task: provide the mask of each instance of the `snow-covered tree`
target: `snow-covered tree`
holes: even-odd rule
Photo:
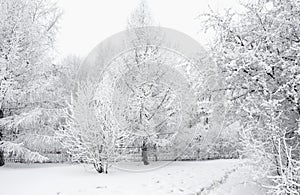
[[[118,158],[117,148],[124,144],[124,140],[128,138],[128,134],[120,129],[114,119],[111,106],[111,90],[101,84],[90,81],[84,81],[78,85],[77,91],[74,95],[74,97],[70,103],[68,110],[68,117],[65,125],[62,126],[57,133],[61,143],[70,155],[73,162],[82,163],[90,163],[94,165],[96,170],[100,173],[105,172],[107,173],[107,165]]]
[[[248,1],[244,3],[238,13],[231,10],[222,15],[212,12],[204,16],[207,26],[215,30],[216,38],[212,51],[217,63],[225,76],[226,86],[220,90],[226,91],[231,105],[232,119],[240,121],[242,130],[241,134],[244,140],[245,152],[261,168],[265,175],[271,176],[273,182],[269,189],[272,194],[298,194],[300,187],[299,157],[300,150],[299,143],[300,137],[299,130],[300,108],[300,84],[299,52],[300,28],[300,2],[295,0],[284,1],[276,0],[258,0],[256,1]]]
[[[210,82],[211,66],[207,65],[206,69],[199,71],[196,64],[201,62],[191,61],[182,56],[161,47],[164,42],[164,35],[159,29],[155,32],[149,31],[147,27],[156,25],[152,17],[146,2],[143,0],[134,11],[128,20],[128,28],[130,32],[134,32],[134,36],[129,37],[133,49],[120,58],[119,64],[125,64],[126,68],[119,83],[119,88],[126,89],[130,94],[128,98],[124,116],[129,124],[128,128],[135,133],[136,143],[142,150],[142,159],[145,165],[149,164],[147,150],[154,148],[155,151],[158,147],[169,147],[173,148],[173,153],[180,154],[187,143],[194,135],[193,131],[204,132],[198,123],[202,123],[204,119],[208,121],[209,115],[208,111],[212,108],[206,107],[212,104],[207,104],[203,106],[205,101],[210,101],[207,97],[211,96],[209,92],[205,95],[204,91],[209,91]],[[192,129],[193,126],[198,127]],[[178,135],[176,131],[180,131]],[[180,138],[187,138],[185,140]]]
[[[159,75],[161,72],[154,68],[162,65],[162,59],[158,49],[159,45],[149,45],[149,39],[153,39],[153,35],[149,34],[146,27],[154,25],[154,21],[152,17],[146,1],[142,0],[138,6],[133,12],[128,20],[128,29],[129,29],[135,32],[135,37],[132,41],[133,51],[124,57],[123,63],[127,64],[129,70],[126,74],[125,82],[126,82],[132,92],[128,102],[127,110],[126,112],[128,116],[126,119],[130,124],[131,131],[133,131],[136,139],[136,143],[142,148],[142,159],[145,165],[149,164],[148,159],[148,152],[150,145],[152,146],[165,145],[172,136],[166,134],[163,136],[159,129],[163,128],[168,122],[167,116],[159,117],[160,113],[163,109],[167,109],[165,105],[169,104],[173,101],[171,97],[171,89],[163,89],[161,81],[159,79]],[[162,37],[160,35],[158,31],[156,37],[158,44]],[[164,111],[169,112],[169,116],[172,115],[172,109]],[[145,28],[142,31],[141,28]]]
[[[179,98],[175,91],[171,87],[166,85],[159,80],[141,82],[140,85],[136,86],[133,91],[129,96],[128,103],[124,111],[126,112],[126,119],[129,124],[128,128],[132,131],[138,145],[141,145],[142,149],[142,155],[144,163],[147,164],[147,151],[151,147],[162,147],[171,144],[176,135],[175,129],[177,128],[177,124],[181,119],[180,117],[181,103]]]
[[[55,109],[62,107],[53,92],[53,84],[55,81],[55,69],[51,62],[51,53],[57,30],[57,23],[61,15],[60,9],[54,4],[45,0],[35,0],[31,1],[25,0],[1,0],[0,3],[0,94],[0,108],[4,115],[0,122],[2,137],[0,144],[1,151],[8,155],[12,154],[19,157],[24,158],[24,161],[43,161],[47,159],[36,153],[31,153],[32,150],[44,150],[40,147],[53,144],[55,140],[52,136],[54,132],[53,128],[59,123],[55,123],[60,112]]]

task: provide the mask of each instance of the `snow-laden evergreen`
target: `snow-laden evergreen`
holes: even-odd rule
[[[0,3],[0,89],[0,110],[4,114],[4,118],[0,119],[1,134],[0,141],[1,148],[7,156],[15,155],[24,157],[26,161],[41,161],[42,158],[33,151],[37,151],[41,152],[45,150],[44,146],[50,141],[52,146],[57,143],[53,137],[55,128],[58,123],[58,118],[60,113],[55,110],[61,107],[61,103],[53,93],[55,80],[55,66],[51,64],[53,45],[57,28],[57,23],[60,18],[62,11],[54,4],[46,1],[32,0],[34,1],[22,0],[1,0]]]

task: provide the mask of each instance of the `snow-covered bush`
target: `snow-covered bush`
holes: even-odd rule
[[[269,176],[272,182],[272,185],[266,187],[270,189],[270,193],[275,194],[299,194],[300,188],[300,161],[295,159],[292,155],[292,147],[288,146],[286,139],[277,139],[276,143],[278,150],[278,162],[279,166],[275,167],[279,173],[279,174],[273,176]]]
[[[67,110],[68,116],[66,123],[61,127],[57,133],[57,135],[61,143],[70,155],[73,162],[82,163],[90,163],[94,165],[96,170],[100,173],[107,172],[107,167],[108,163],[113,161],[118,157],[118,153],[116,153],[116,148],[122,146],[127,137],[126,131],[121,131],[114,119],[111,106],[111,94],[110,90],[105,88],[100,84],[98,85],[91,81],[79,83],[78,89]],[[102,90],[97,92],[97,88]]]

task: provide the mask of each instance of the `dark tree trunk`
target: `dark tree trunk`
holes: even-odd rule
[[[156,144],[155,143],[153,147],[154,151],[154,161],[158,161],[158,157],[157,153],[158,153]]]
[[[4,166],[5,164],[3,151],[1,149],[0,151],[0,166]]]
[[[5,163],[4,156],[4,152],[0,147],[0,166],[3,166]],[[3,136],[1,126],[0,128],[0,141],[1,143],[2,139]],[[3,118],[4,117],[3,112],[0,108],[0,118]]]
[[[103,160],[99,160],[101,161],[94,163],[94,167],[98,173],[106,173],[107,175],[108,171],[107,168],[108,170],[108,162],[106,161],[104,162]]]
[[[97,162],[99,163],[94,163],[94,166],[97,172],[100,173],[106,173],[107,174],[108,173],[107,168],[107,164],[101,163],[103,162]]]
[[[99,163],[94,163],[94,167],[98,173],[103,173],[104,171],[104,170],[103,166],[101,162],[97,162]]]
[[[200,149],[197,149],[197,160],[200,160]]]
[[[147,146],[146,141],[143,141],[142,150],[142,160],[144,164],[145,165],[149,165],[148,157]]]

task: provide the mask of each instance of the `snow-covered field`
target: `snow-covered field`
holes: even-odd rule
[[[115,194],[119,195],[132,194],[156,194],[179,194],[236,194],[234,195],[260,194],[257,187],[249,183],[243,183],[250,180],[247,177],[247,172],[243,172],[243,167],[238,166],[243,162],[240,160],[214,160],[212,161],[190,162],[173,162],[166,166],[149,171],[133,172],[120,170],[116,167],[111,167],[108,174],[99,174],[89,165],[48,164],[33,164],[29,165],[23,164],[8,164],[0,169],[0,195],[44,195],[48,194],[55,195],[71,195],[84,194],[91,195],[95,194],[100,195],[106,195]],[[126,167],[132,169],[137,170],[144,166],[139,163],[127,163]],[[151,167],[157,167],[157,164],[152,163]]]

